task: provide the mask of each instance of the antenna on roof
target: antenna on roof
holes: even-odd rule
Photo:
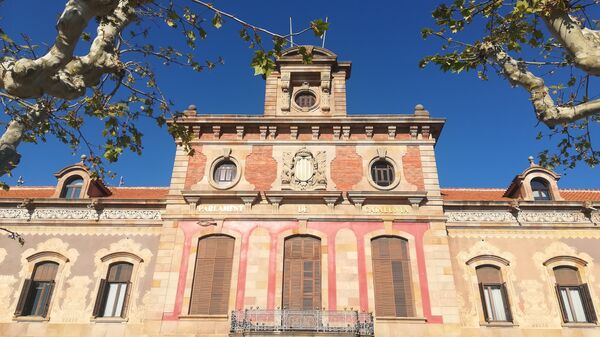
[[[118,186],[121,187],[125,184],[125,181],[123,176],[121,176],[119,182]]]
[[[325,41],[327,32],[326,30],[323,34],[322,41],[322,48],[326,47],[325,46]],[[325,23],[328,23],[328,17],[325,18]]]
[[[290,48],[293,47],[293,33],[292,22],[292,18],[290,15],[289,20],[290,37]]]
[[[22,186],[25,182],[23,176],[19,176],[17,182],[16,181],[17,186]]]

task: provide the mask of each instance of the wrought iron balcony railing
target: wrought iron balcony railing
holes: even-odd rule
[[[280,309],[273,310],[252,309],[233,311],[231,317],[231,333],[264,332],[303,331],[333,333],[346,333],[358,336],[374,336],[373,316],[369,313],[361,313],[351,310],[340,311],[322,310],[302,310]]]

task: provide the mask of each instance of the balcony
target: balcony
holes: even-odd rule
[[[273,333],[292,332],[299,334],[306,333],[311,335],[320,334],[332,334],[346,336],[374,336],[373,316],[369,313],[361,313],[351,310],[338,311],[322,310],[301,310],[279,309],[273,310],[251,309],[233,311],[231,315],[231,335],[244,335],[248,333],[255,335],[268,335]]]

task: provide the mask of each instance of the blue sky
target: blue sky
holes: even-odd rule
[[[479,81],[474,74],[445,74],[434,67],[419,69],[418,62],[422,56],[438,51],[438,41],[421,40],[420,29],[432,25],[431,12],[438,1],[325,1],[307,0],[297,1],[215,1],[215,5],[250,22],[277,32],[287,33],[290,15],[297,29],[303,28],[311,19],[328,17],[331,24],[325,47],[336,53],[340,60],[353,61],[352,76],[348,83],[348,110],[350,114],[410,114],[417,103],[423,104],[433,116],[448,118],[436,149],[440,182],[443,187],[507,187],[513,177],[528,166],[527,157],[552,144],[534,139],[537,133],[545,128],[538,125],[526,93],[522,89],[510,87],[505,80],[492,76],[488,82]],[[261,114],[264,96],[264,80],[254,75],[249,64],[253,53],[238,36],[239,26],[228,20],[220,30],[208,29],[208,39],[201,42],[195,52],[199,58],[216,59],[221,55],[226,63],[210,71],[199,73],[176,67],[158,69],[159,84],[180,111],[190,104],[195,104],[201,114],[216,113]],[[165,130],[143,122],[144,150],[143,155],[127,154],[110,168],[125,177],[126,186],[165,186],[169,184],[174,154],[174,143]],[[11,35],[25,33],[38,43],[52,43],[56,18],[60,15],[64,1],[6,0],[0,8],[0,25]],[[13,185],[18,176],[23,176],[27,185],[51,185],[55,183],[53,173],[67,165],[78,161],[81,152],[73,154],[69,148],[50,139],[48,143],[36,145],[26,144],[21,148],[22,162],[8,182]],[[559,171],[563,176],[559,184],[562,188],[600,188],[597,170],[581,164],[575,170]],[[163,26],[152,31],[159,44],[165,44],[178,37]],[[296,43],[321,43],[310,36],[296,38]],[[119,177],[108,183],[116,185]],[[196,7],[203,14],[206,10]]]

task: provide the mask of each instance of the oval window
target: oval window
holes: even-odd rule
[[[304,108],[309,108],[313,107],[316,103],[316,96],[311,92],[307,91],[303,91],[303,92],[298,93],[295,98],[295,102],[299,107]]]
[[[213,179],[217,184],[221,185],[225,185],[229,184],[235,180],[237,172],[237,168],[235,163],[229,160],[224,160],[215,167],[213,175]]]
[[[371,175],[373,182],[379,186],[384,187],[390,186],[394,181],[395,178],[394,173],[394,169],[393,165],[389,162],[385,160],[378,160],[372,164],[371,169]]]

